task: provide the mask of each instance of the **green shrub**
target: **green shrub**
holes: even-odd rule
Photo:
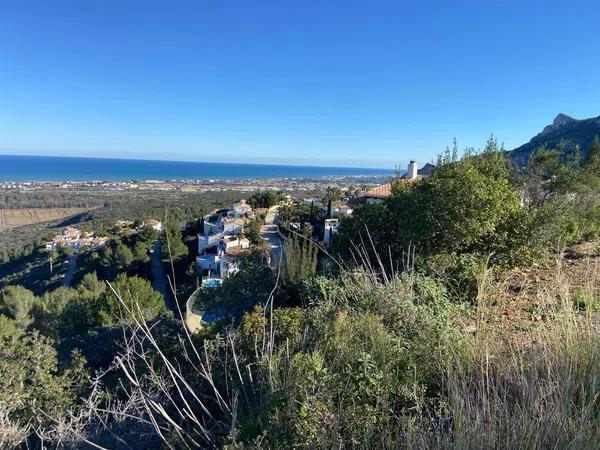
[[[573,302],[574,306],[577,310],[598,312],[600,309],[600,296],[587,291],[577,290],[573,295]]]
[[[482,255],[468,253],[460,254],[452,254],[442,253],[434,256],[428,259],[426,265],[425,270],[432,274],[443,283],[451,298],[456,301],[474,303],[477,297],[479,281],[485,270],[487,261]]]

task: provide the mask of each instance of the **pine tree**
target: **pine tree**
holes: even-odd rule
[[[451,161],[451,151],[449,146],[446,146],[446,148],[443,155],[443,164],[449,164]]]
[[[457,162],[458,160],[458,151],[457,140],[455,136],[453,139],[452,153],[451,156],[451,161],[453,162]]]
[[[169,221],[166,226],[165,235],[165,240],[162,246],[162,258],[166,260],[172,259],[174,263],[180,260],[188,254],[188,250],[182,239],[182,235],[180,230],[178,224],[173,221]]]

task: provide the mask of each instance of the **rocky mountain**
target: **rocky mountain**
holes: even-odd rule
[[[580,149],[582,157],[584,158],[595,136],[600,136],[600,116],[593,118],[578,120],[560,112],[556,117],[551,125],[546,126],[539,134],[534,137],[527,143],[511,151],[511,157],[515,163],[521,165],[525,164],[529,157],[529,155],[540,147],[545,146],[552,148],[558,146],[561,142],[565,143],[565,151],[574,151],[577,145]]]
[[[430,176],[435,168],[435,166],[434,165],[430,163],[426,163],[421,169],[418,169],[417,174],[423,176]]]

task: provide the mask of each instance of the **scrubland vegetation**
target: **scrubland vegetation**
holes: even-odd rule
[[[8,191],[0,192],[0,208],[9,216],[20,215],[19,211],[26,211],[31,220],[28,224],[20,223],[18,227],[4,228],[0,226],[0,263],[7,262],[35,253],[42,242],[67,225],[74,225],[100,233],[107,233],[116,221],[125,218],[137,219],[143,221],[150,218],[162,218],[167,208],[175,220],[196,216],[238,198],[239,192],[182,193],[167,191],[148,191],[112,192],[88,190],[76,191],[46,188],[48,189],[33,192],[25,191]],[[59,221],[52,213],[60,210],[66,214]],[[0,266],[0,277],[3,272]]]
[[[392,197],[376,204],[356,206],[352,217],[344,219],[331,247],[325,249],[311,242],[305,211],[286,211],[287,218],[302,222],[302,232],[291,232],[286,245],[287,269],[273,276],[258,252],[247,256],[239,272],[209,293],[219,306],[236,305],[232,313],[191,335],[183,327],[180,313],[170,314],[146,281],[120,274],[108,285],[87,274],[76,288],[62,288],[39,297],[15,286],[2,289],[0,301],[0,447],[167,448],[326,448],[597,448],[600,444],[600,189],[600,143],[597,139],[584,160],[559,150],[539,149],[524,168],[514,167],[492,139],[482,152],[440,162],[431,177],[411,183],[396,180]],[[183,248],[175,249],[174,259],[185,258]]]

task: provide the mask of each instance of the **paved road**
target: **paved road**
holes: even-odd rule
[[[265,225],[272,225],[274,224],[276,220],[279,207],[280,206],[274,206],[270,208],[269,207],[265,220]]]
[[[283,243],[279,234],[277,225],[264,225],[261,229],[261,236],[266,239],[269,243],[271,248],[271,268],[275,270],[279,267],[279,261],[281,258],[283,251]]]
[[[72,280],[77,268],[78,254],[74,254],[69,256],[67,261],[68,267],[67,271],[63,279],[63,286],[70,287]]]
[[[173,310],[173,306],[171,298],[171,295],[164,272],[161,260],[161,254],[162,238],[158,238],[151,251],[151,265],[153,284],[154,289],[160,293],[163,297],[167,308]]]
[[[273,270],[277,270],[279,266],[279,262],[283,254],[283,242],[278,232],[278,226],[273,224],[277,218],[277,214],[278,206],[274,206],[269,209],[265,220],[265,224],[261,228],[261,235],[269,242],[271,249],[271,267]]]

